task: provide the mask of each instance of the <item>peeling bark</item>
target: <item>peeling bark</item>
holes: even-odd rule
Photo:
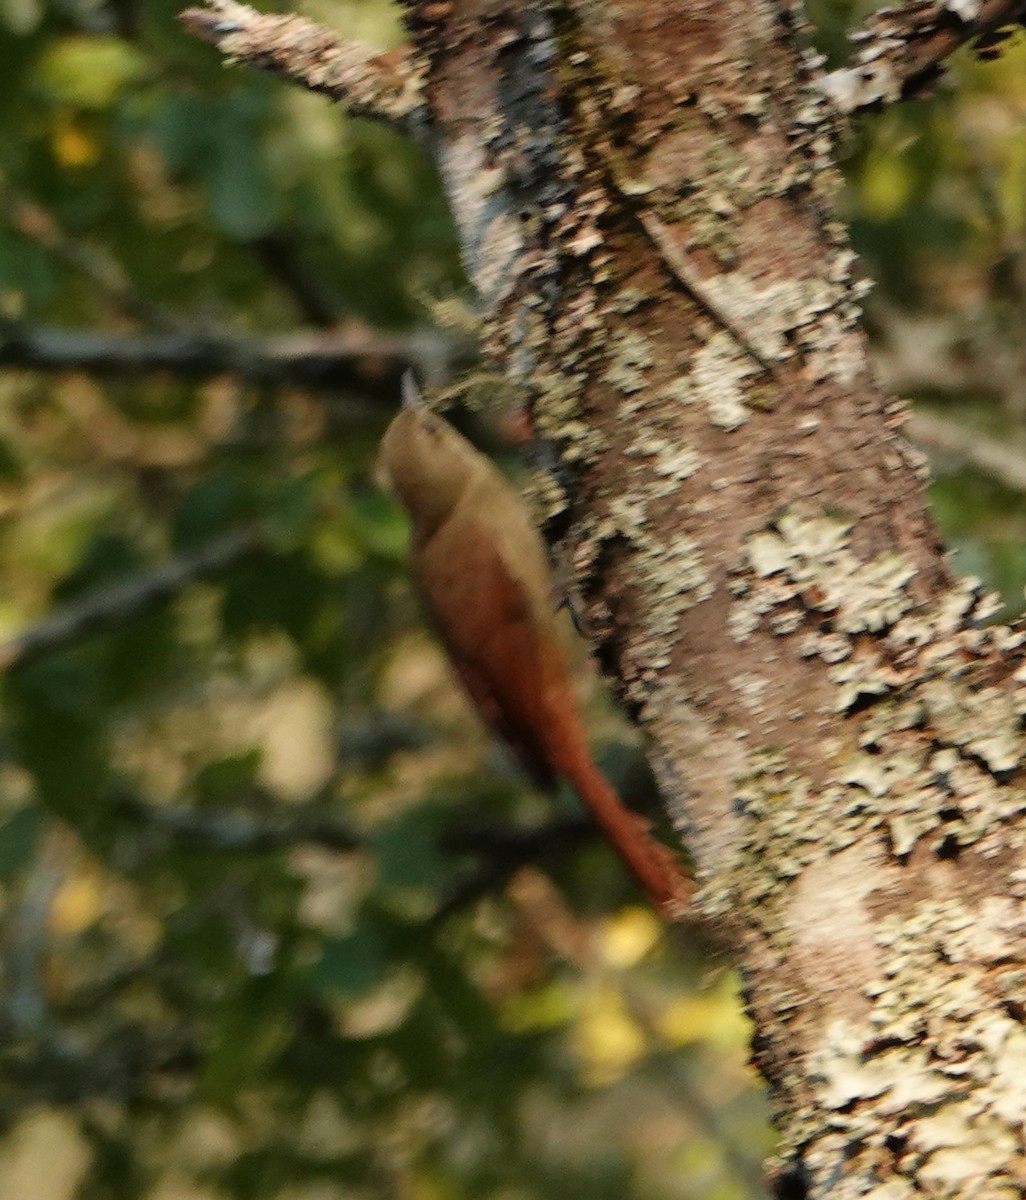
[[[1002,41],[1002,30],[1026,19],[1026,4],[1021,0],[906,0],[901,4],[880,9],[851,39],[858,49],[851,64],[823,76],[820,86],[842,112],[851,113],[919,94],[935,80],[944,59],[960,46],[971,41],[980,52],[986,54]]]
[[[550,531],[575,571],[579,605],[601,662],[651,741],[666,797],[698,866],[704,911],[730,929],[757,1032],[756,1059],[772,1088],[784,1147],[811,1197],[1010,1199],[1026,1195],[1026,772],[1022,734],[1026,705],[1026,633],[980,625],[990,608],[973,584],[951,578],[924,508],[920,460],[899,434],[904,409],[879,391],[868,364],[853,257],[835,216],[837,110],[802,43],[794,6],[762,0],[574,0],[564,5],[516,5],[496,0],[412,3],[408,18],[432,140],[485,318],[487,352],[532,394],[536,428],[559,445],[570,486],[544,486]]]

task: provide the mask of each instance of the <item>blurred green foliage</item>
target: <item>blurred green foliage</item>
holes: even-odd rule
[[[569,797],[560,798],[554,852],[521,868],[509,830],[551,819],[469,717],[420,621],[406,578],[404,522],[370,478],[375,443],[389,415],[381,354],[371,346],[349,384],[312,393],[292,384],[247,383],[245,372],[64,371],[42,358],[0,382],[0,638],[156,577],[170,558],[194,577],[119,619],[7,667],[0,720],[0,1174],[4,1194],[41,1200],[328,1200],[339,1197],[745,1200],[758,1194],[759,1162],[771,1146],[762,1100],[745,1063],[747,1034],[731,977],[685,936],[660,930],[602,847],[581,836]],[[176,26],[177,0],[0,0],[0,335],[42,328],[68,340],[82,333],[266,339],[329,327],[357,340],[372,329],[401,337],[464,289],[452,232],[431,166],[400,139],[258,74],[225,66]],[[1016,327],[1022,302],[1024,50],[984,66],[964,55],[933,98],[862,122],[850,145],[848,217],[877,289],[871,312],[884,370],[899,373],[911,340],[937,346],[915,390],[970,431],[1012,443],[1024,435]],[[1025,578],[1023,496],[952,458],[937,461],[936,511],[965,562],[1019,607]],[[387,47],[402,38],[396,12],[383,0],[320,0],[304,12]],[[631,735],[596,697],[594,725],[608,765],[635,794],[646,792]],[[839,56],[852,6],[820,0],[815,12],[824,46]],[[252,543],[201,571],[193,567],[219,537],[252,530]]]
[[[923,440],[934,472],[931,494],[935,515],[959,571],[979,576],[1004,598],[1003,620],[1021,615],[1026,581],[1026,503],[1016,479],[979,469],[989,445],[1003,446],[1009,457],[1026,457],[1026,355],[1020,334],[1026,297],[1026,38],[1020,28],[1004,44],[994,60],[981,59],[968,48],[958,51],[928,96],[861,119],[848,145],[847,215],[855,247],[875,288],[866,308],[885,383],[920,403],[924,412],[962,429],[963,453]],[[816,11],[825,18],[822,49],[837,58],[840,22],[867,14],[874,5],[818,0]]]

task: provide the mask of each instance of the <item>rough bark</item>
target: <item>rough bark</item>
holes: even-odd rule
[[[972,583],[951,578],[924,508],[919,461],[899,434],[903,411],[874,384],[859,323],[859,285],[844,230],[833,216],[838,112],[802,45],[796,8],[767,0],[573,0],[565,5],[513,4],[505,0],[424,0],[408,10],[427,126],[486,318],[487,351],[532,393],[536,428],[559,444],[567,477],[544,488],[550,530],[574,568],[579,602],[600,660],[650,739],[667,799],[698,866],[703,910],[730,930],[756,1029],[756,1059],[772,1088],[784,1148],[810,1197],[1009,1199],[1026,1195],[1026,776],[1022,733],[1026,702],[1026,634],[980,625],[989,608]],[[967,4],[933,5],[972,31]]]

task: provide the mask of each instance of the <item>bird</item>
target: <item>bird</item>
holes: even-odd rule
[[[626,807],[594,762],[576,696],[545,545],[520,494],[485,455],[424,403],[411,372],[402,381],[403,403],[381,439],[377,473],[408,514],[411,525],[411,569],[424,606],[460,683],[485,724],[509,747],[537,788],[551,792],[561,778],[570,785],[657,911],[672,921],[684,916],[693,888],[672,851],[653,837],[647,820]]]

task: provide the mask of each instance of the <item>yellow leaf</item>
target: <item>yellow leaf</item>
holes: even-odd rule
[[[637,964],[659,939],[661,932],[660,922],[651,910],[639,907],[628,907],[604,922],[599,934],[599,950],[605,963],[613,967],[624,969]]]
[[[703,1042],[727,1049],[747,1047],[751,1036],[751,1024],[743,1012],[737,992],[736,978],[726,974],[722,981],[710,992],[681,996],[670,1003],[656,1018],[654,1023],[662,1036],[672,1045],[683,1045]]]
[[[10,33],[20,36],[30,33],[39,25],[43,15],[40,0],[1,0],[0,5],[0,21]]]
[[[682,1176],[691,1180],[700,1179],[707,1181],[722,1170],[723,1162],[723,1148],[716,1140],[697,1137],[690,1140],[683,1146],[676,1157],[676,1165]]]
[[[907,204],[912,190],[912,175],[907,165],[899,154],[894,152],[885,152],[869,156],[864,166],[860,183],[861,206],[866,216],[879,221],[885,221],[895,218]]]
[[[604,1085],[616,1080],[647,1051],[646,1040],[642,1030],[629,1014],[619,993],[612,988],[602,987],[587,996],[581,1018],[574,1032],[574,1041],[586,1082],[596,1085]]]
[[[92,924],[100,914],[102,902],[102,880],[97,873],[87,870],[65,880],[55,894],[50,910],[50,925],[54,935],[65,936],[77,934]]]
[[[100,146],[96,139],[72,121],[60,121],[51,132],[51,143],[54,157],[61,166],[73,168],[91,165],[99,158]]]
[[[999,191],[1002,214],[1006,225],[1009,230],[1020,233],[1026,225],[1026,196],[1023,191],[1026,180],[1026,137],[1014,134],[1007,139],[1003,148],[1001,167],[999,179]]]
[[[565,981],[559,980],[525,993],[513,994],[504,1001],[501,1010],[501,1021],[503,1028],[517,1033],[554,1029],[569,1024],[581,1008],[577,991]]]
[[[33,1108],[25,1113],[11,1131],[0,1140],[0,1177],[3,1181],[4,1197],[22,1197],[34,1200],[73,1200],[88,1171],[92,1156],[90,1146],[72,1116],[55,1108]]]

